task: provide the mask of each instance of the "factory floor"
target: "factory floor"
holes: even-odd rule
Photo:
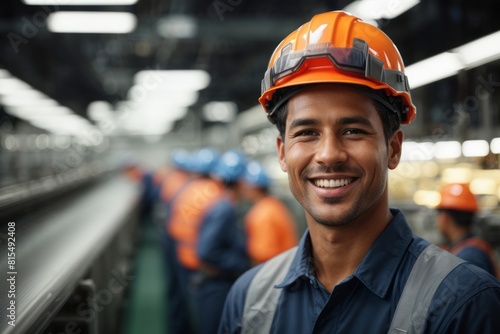
[[[134,269],[133,274],[135,278],[129,294],[128,302],[124,312],[124,321],[122,334],[168,334],[166,325],[167,309],[166,292],[165,294],[167,276],[164,267],[161,242],[159,234],[156,227],[151,222],[145,221],[141,227],[140,234],[140,238],[134,261]]]

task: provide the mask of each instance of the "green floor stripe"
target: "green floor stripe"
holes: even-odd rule
[[[136,268],[135,273],[136,277],[131,288],[129,306],[125,313],[124,334],[163,334],[167,333],[165,321],[166,315],[165,286],[165,274],[163,268],[162,250],[158,234],[152,224],[149,224],[144,227],[140,244],[136,254],[135,263]]]

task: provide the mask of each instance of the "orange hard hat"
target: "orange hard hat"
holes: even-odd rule
[[[449,209],[462,211],[475,212],[478,210],[478,204],[475,196],[470,190],[467,184],[448,184],[441,188],[440,192],[441,198],[439,203],[436,209]]]
[[[274,96],[277,91],[283,88],[295,88],[304,84],[327,83],[341,83],[361,85],[381,92],[388,97],[381,102],[389,106],[392,110],[401,114],[402,125],[410,123],[416,117],[416,109],[412,102],[408,80],[404,72],[404,64],[398,49],[387,35],[376,27],[344,11],[333,11],[316,15],[308,22],[304,24],[285,38],[278,46],[272,55],[261,85],[261,94],[259,101],[268,114],[268,118],[273,122],[272,117],[277,108],[291,96],[285,93],[280,99]]]

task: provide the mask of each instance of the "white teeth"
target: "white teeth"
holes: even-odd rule
[[[316,186],[320,187],[331,188],[335,188],[345,186],[349,184],[353,180],[349,179],[318,179],[314,181]]]

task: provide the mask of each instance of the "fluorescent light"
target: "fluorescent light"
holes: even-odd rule
[[[432,57],[431,57],[407,67],[405,72],[408,77],[409,83],[411,88],[415,88],[443,79],[455,75],[463,68],[463,64],[457,54],[445,52]]]
[[[441,178],[442,182],[447,184],[452,183],[469,183],[471,180],[473,176],[472,170],[468,167],[454,167],[452,168],[447,168],[443,170],[441,174]]]
[[[2,97],[2,101],[9,97],[9,100],[39,100],[48,99],[48,96],[44,94],[37,90],[30,87],[26,87],[26,88],[13,91],[12,91],[7,94],[3,94],[6,95]]]
[[[43,97],[41,93],[35,94],[39,92],[33,91],[30,94],[28,90],[26,95],[19,94],[17,95],[10,95],[4,96],[0,98],[0,102],[5,106],[12,107],[35,107],[54,106],[58,105],[56,101],[47,97]]]
[[[198,91],[165,91],[156,89],[146,90],[143,86],[135,85],[129,90],[128,97],[133,105],[138,104],[137,108],[144,109],[144,108],[173,106],[186,107],[194,104],[198,99]]]
[[[457,141],[442,141],[444,142],[439,142],[435,143],[434,148],[434,154],[435,158],[440,159],[453,159],[457,158],[461,156],[462,149],[461,144]]]
[[[85,12],[57,12],[50,14],[47,20],[48,29],[53,32],[60,33],[128,33],[134,30],[137,24],[137,19],[135,15],[127,12]]]
[[[155,134],[159,135],[167,133],[173,128],[173,122],[156,123],[148,122],[142,122],[140,123],[128,123],[124,125],[124,130],[132,134],[154,135]]]
[[[407,66],[405,72],[408,77],[411,88],[416,88],[457,74],[460,70],[473,68],[495,60],[500,58],[500,31],[496,32],[456,48],[421,61],[411,65]]]
[[[421,171],[423,176],[425,177],[432,178],[436,177],[439,173],[439,166],[436,162],[432,161],[430,161],[423,163],[421,166]]]
[[[81,6],[90,5],[98,5],[96,6],[105,5],[132,5],[138,2],[136,0],[22,0],[22,2],[28,5],[56,5],[54,6],[61,5],[67,6],[76,5],[83,5]]]
[[[405,12],[419,3],[419,0],[402,0],[398,1],[390,0],[361,0],[359,1],[354,1],[345,7],[344,10],[357,16],[367,21],[372,20],[383,19],[381,18],[390,19],[394,18]]]
[[[36,127],[44,129],[52,133],[72,135],[77,135],[94,127],[85,119],[79,116],[75,115],[65,115],[67,116],[49,117],[43,117],[27,120]]]
[[[112,106],[109,102],[105,101],[92,101],[87,107],[87,114],[89,118],[95,121],[109,120],[109,119],[113,118]]]
[[[33,105],[25,107],[23,106],[18,106],[6,107],[7,112],[12,115],[22,119],[29,119],[33,117],[50,116],[55,116],[68,115],[74,113],[67,107],[58,105],[44,106]]]
[[[495,154],[500,154],[500,138],[495,138],[491,140],[490,146],[491,152]]]
[[[184,15],[172,15],[160,20],[157,25],[157,31],[159,35],[165,38],[191,38],[195,36],[198,28],[196,22],[193,17],[188,16]]]
[[[487,194],[491,195],[495,195],[496,193],[497,187],[497,183],[495,179],[489,178],[475,178],[471,180],[470,185],[470,190],[475,194],[487,195]]]
[[[10,77],[6,76],[4,77],[0,77],[0,95],[4,95],[16,93],[22,90],[29,90],[33,89],[32,87],[25,82],[21,80],[14,77]]]
[[[418,205],[421,205],[430,207],[434,207],[438,205],[440,200],[440,196],[439,192],[430,190],[418,190],[414,193],[413,197],[413,201]]]
[[[428,161],[433,159],[434,143],[430,142],[424,142],[420,143],[408,141],[403,142],[403,146],[401,160],[404,161]]]
[[[213,101],[206,104],[203,108],[203,114],[204,118],[208,121],[229,122],[233,120],[235,116],[237,111],[237,107],[235,103],[227,101]]]
[[[10,78],[11,76],[9,72],[7,70],[0,68],[0,78]]]
[[[134,80],[135,84],[146,90],[172,90],[176,91],[183,90],[191,90],[195,91],[204,89],[210,84],[210,75],[205,70],[144,70],[136,73]]]
[[[464,45],[452,50],[454,52],[458,53],[465,67],[470,68],[478,66],[492,61],[500,58],[500,31],[491,34]]]
[[[464,156],[467,157],[483,157],[488,155],[489,151],[489,146],[487,141],[483,140],[467,140],[469,141],[464,141],[462,145],[462,151]]]

